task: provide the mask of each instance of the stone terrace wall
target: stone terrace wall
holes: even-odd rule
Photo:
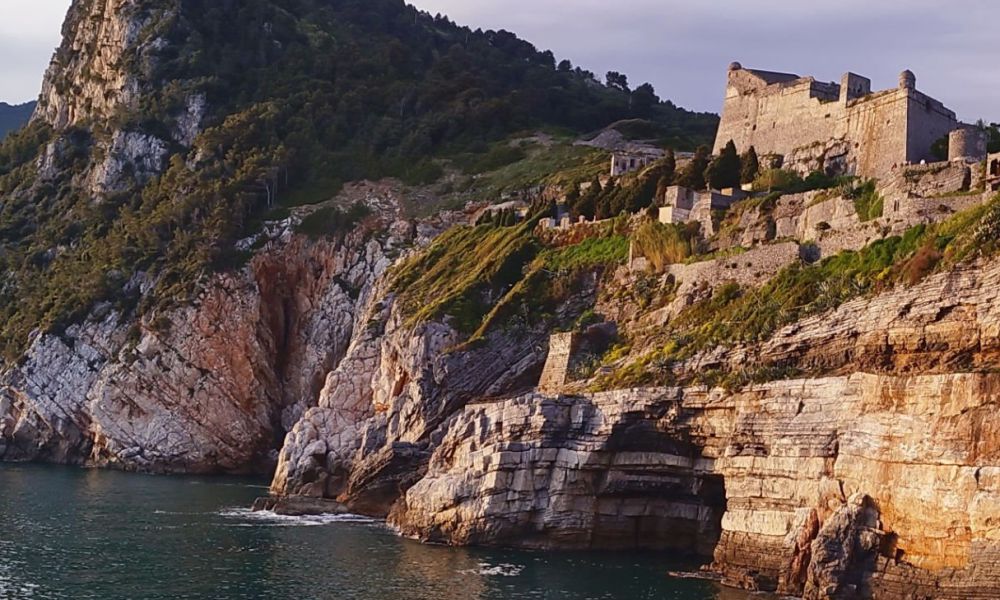
[[[725,283],[734,282],[742,286],[758,286],[765,282],[784,267],[800,259],[800,245],[794,241],[759,246],[739,254],[688,264],[675,264],[668,267],[666,273],[682,284],[695,285],[705,282],[714,287]]]

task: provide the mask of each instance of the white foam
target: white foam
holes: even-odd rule
[[[517,565],[509,563],[504,563],[493,565],[482,561],[479,565],[479,569],[475,569],[462,571],[462,573],[467,573],[489,576],[516,577],[526,568],[522,565]]]
[[[321,526],[339,523],[378,523],[376,519],[352,514],[331,514],[295,516],[278,514],[272,511],[255,511],[245,508],[235,508],[222,511],[218,514],[228,519],[250,521],[232,525],[245,527],[260,526]]]

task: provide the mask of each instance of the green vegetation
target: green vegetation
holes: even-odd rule
[[[106,121],[87,123],[56,135],[38,122],[0,143],[0,323],[0,346],[8,359],[17,359],[32,331],[58,331],[86,316],[94,302],[109,300],[125,311],[184,301],[217,270],[242,265],[232,247],[275,206],[313,204],[330,199],[345,181],[395,176],[414,186],[436,181],[454,164],[467,173],[496,168],[489,185],[536,185],[548,166],[527,148],[504,148],[495,144],[523,131],[558,130],[574,136],[623,120],[638,119],[701,139],[715,126],[715,116],[690,113],[657,99],[651,87],[603,86],[587,71],[577,69],[505,31],[475,31],[421,12],[399,0],[317,0],[224,2],[192,0],[181,3],[176,14],[145,27],[122,63],[143,82],[144,95]],[[204,129],[189,150],[170,142],[166,170],[150,182],[126,179],[126,192],[95,200],[81,185],[80,175],[98,167],[114,130],[138,132],[169,140],[191,96],[206,98]],[[337,230],[352,220],[323,209],[301,227],[318,235]],[[36,161],[49,141],[54,143],[48,176],[39,179]],[[141,275],[157,282],[155,294],[140,299],[132,280]],[[566,164],[589,160],[585,149],[563,151]],[[57,63],[65,64],[76,49],[68,43],[58,50]],[[51,83],[68,95],[74,83],[57,77]]]
[[[645,257],[657,272],[663,272],[667,265],[684,262],[699,252],[700,226],[697,222],[685,224],[664,224],[654,221],[648,221],[639,226],[633,235],[636,254]]]
[[[676,184],[695,190],[704,190],[707,185],[705,174],[710,165],[711,153],[711,149],[707,146],[702,146],[697,149],[693,158],[678,175],[676,179]]]
[[[453,228],[441,236],[425,251],[411,258],[398,267],[391,288],[400,294],[399,304],[414,323],[448,316],[456,329],[469,335],[478,328],[494,303],[508,290],[522,278],[524,269],[540,252],[541,246],[531,233],[536,221],[530,221],[515,227],[493,227],[489,225]]]
[[[854,205],[859,218],[863,222],[867,222],[882,217],[884,209],[884,202],[882,197],[876,190],[876,184],[875,180],[869,180],[858,186],[852,188],[845,193],[845,197],[854,201]]]
[[[36,102],[30,102],[18,105],[10,105],[0,101],[0,140],[2,140],[7,134],[24,126],[30,118],[35,108]]]
[[[342,210],[338,207],[323,207],[305,217],[297,227],[296,231],[314,238],[338,235],[347,232],[363,219],[370,214],[370,209],[362,203],[356,203],[346,210]]]
[[[593,178],[607,169],[607,153],[592,148],[572,145],[569,140],[564,139],[547,146],[538,143],[521,146],[524,158],[485,173],[477,177],[460,195],[464,198],[499,200],[506,193],[518,194],[545,185],[568,187]]]
[[[671,123],[646,119],[628,119],[613,124],[610,128],[619,131],[627,140],[636,140],[647,141],[661,147],[668,147],[686,151],[692,151],[713,138],[717,124],[713,119],[704,119],[685,123],[681,126]]]
[[[931,273],[976,256],[988,256],[1000,250],[1000,199],[1000,195],[989,204],[960,213],[943,223],[912,228],[903,235],[880,240],[858,252],[846,251],[812,265],[799,264],[788,267],[759,289],[746,289],[731,283],[716,289],[712,297],[687,309],[672,321],[663,335],[666,342],[598,382],[597,387],[612,388],[640,385],[675,383],[673,365],[707,348],[759,342],[770,338],[779,328],[809,316],[827,311],[859,296],[884,290],[896,284],[913,285]],[[746,373],[713,373],[712,380],[734,382],[754,380]],[[769,369],[781,366],[762,365]]]
[[[741,184],[752,184],[760,173],[760,165],[758,156],[755,148],[752,145],[740,158],[741,169],[740,174],[740,180]]]
[[[705,178],[709,186],[714,189],[738,188],[743,174],[742,161],[733,142],[729,141],[720,154],[710,163],[705,172]]]
[[[537,266],[552,272],[569,272],[584,269],[589,269],[604,265],[623,264],[627,259],[629,251],[629,241],[625,236],[613,234],[607,237],[595,238],[589,238],[578,244],[562,248],[546,250],[540,257],[540,262]]]
[[[666,188],[674,179],[675,160],[673,152],[669,151],[666,156],[635,176],[612,180],[603,188],[596,175],[585,191],[581,192],[575,184],[566,197],[572,217],[582,216],[590,220],[596,219],[602,220],[626,214],[632,214],[653,206],[656,199],[662,196]]]
[[[516,318],[529,322],[552,319],[554,311],[573,294],[579,291],[577,283],[583,274],[625,262],[628,255],[628,239],[616,231],[615,223],[606,224],[603,232],[570,246],[547,248],[532,233],[538,221],[538,216],[512,228],[487,225],[454,228],[441,236],[424,251],[398,266],[393,276],[392,289],[399,293],[400,306],[412,323],[445,318],[471,342],[481,339],[491,328]]]

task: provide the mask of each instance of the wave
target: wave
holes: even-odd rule
[[[221,511],[217,514],[228,519],[245,521],[232,525],[245,527],[264,526],[321,526],[342,523],[353,523],[376,524],[378,520],[354,514],[330,514],[297,516],[283,515],[270,511],[253,511],[247,508],[233,508]]]

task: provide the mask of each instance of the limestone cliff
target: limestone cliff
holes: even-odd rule
[[[540,358],[529,354],[501,355],[514,345],[509,339],[495,338],[489,352],[446,358],[440,351],[453,342],[450,330],[435,324],[400,334],[391,322],[380,344],[368,333],[355,342],[356,363],[330,377],[319,409],[310,410],[288,439],[273,491],[339,498],[357,510],[387,515],[403,533],[428,541],[462,544],[509,544],[545,548],[664,548],[715,557],[712,567],[733,585],[816,598],[988,598],[1000,593],[994,516],[1000,508],[1000,490],[992,479],[999,447],[995,415],[1000,381],[991,373],[955,373],[957,365],[994,364],[997,349],[996,293],[1000,267],[980,264],[929,279],[920,286],[846,304],[833,313],[789,327],[754,353],[757,359],[791,361],[811,370],[844,373],[756,385],[737,392],[704,388],[649,388],[555,397],[532,393],[490,400],[492,390],[513,388],[490,366],[505,360],[508,381]],[[481,386],[468,385],[470,369]],[[459,394],[473,400],[460,407]]]
[[[996,419],[1000,346],[1000,266],[990,257],[945,256],[957,230],[924,240],[905,254],[911,278],[891,278],[893,263],[871,273],[820,273],[812,284],[831,293],[802,317],[778,321],[807,301],[796,295],[775,310],[763,329],[723,343],[709,335],[727,323],[699,321],[720,291],[752,297],[781,274],[809,268],[814,261],[895,238],[870,254],[887,254],[956,212],[983,204],[972,167],[960,163],[905,172],[885,189],[883,215],[859,214],[857,199],[831,190],[749,200],[722,218],[711,256],[693,256],[654,274],[624,264],[631,231],[643,214],[545,238],[527,226],[451,230],[486,232],[459,250],[423,298],[406,298],[402,260],[469,215],[445,213],[423,220],[402,218],[401,190],[349,185],[372,214],[331,232],[345,197],[273,218],[276,188],[356,158],[351,146],[322,146],[349,130],[363,159],[412,147],[426,151],[438,130],[408,116],[446,122],[423,104],[444,93],[393,101],[370,115],[357,87],[322,96],[276,96],[214,112],[220,86],[208,75],[188,89],[190,73],[178,66],[164,86],[159,73],[167,57],[190,59],[214,30],[188,36],[185,10],[202,3],[142,0],[76,0],[34,118],[44,150],[15,166],[20,179],[3,198],[4,234],[22,236],[0,249],[5,276],[0,299],[13,303],[12,289],[74,313],[62,289],[35,289],[34,278],[117,293],[83,295],[74,320],[44,310],[31,313],[27,350],[0,371],[0,457],[159,472],[275,471],[271,503],[295,496],[338,501],[351,510],[385,518],[403,534],[431,542],[563,548],[659,548],[697,555],[728,584],[825,600],[856,598],[994,598],[1000,596],[1000,428]],[[265,15],[242,14],[260,30],[228,54],[230,76],[242,82],[243,60],[268,64],[268,55],[316,58],[307,93],[326,86],[338,64],[326,62],[335,40],[267,2]],[[628,338],[605,364],[575,364],[573,342],[563,344],[559,372],[537,390],[555,331]],[[642,361],[642,352],[678,341],[661,339],[679,318],[689,318],[689,350]],[[656,371],[653,383],[599,387],[603,376],[632,366]],[[441,21],[390,11],[396,25],[413,23],[432,49]],[[753,372],[736,385],[695,385],[712,373]],[[492,264],[477,253],[476,241],[490,236],[503,250]],[[306,235],[303,223],[323,210],[333,214],[318,236]],[[822,148],[822,156],[799,156],[803,163],[836,159],[836,148]],[[390,63],[406,53],[386,43]],[[247,262],[217,268],[216,261],[235,257]],[[372,129],[349,129],[354,121],[379,123]],[[299,89],[293,72],[280,86]],[[41,210],[38,224],[19,220]]]
[[[0,375],[0,457],[7,460],[42,460],[141,470],[195,472],[264,470],[274,463],[276,444],[315,399],[325,375],[344,355],[358,323],[355,308],[365,304],[375,281],[391,262],[387,255],[412,242],[410,226],[385,230],[362,227],[343,238],[314,241],[292,232],[296,219],[273,225],[261,235],[268,246],[237,273],[217,276],[192,303],[152,314],[137,323],[109,305],[98,307],[85,323],[71,327],[63,335],[43,334],[34,339],[22,363]],[[151,283],[138,279],[128,284],[147,288]]]

